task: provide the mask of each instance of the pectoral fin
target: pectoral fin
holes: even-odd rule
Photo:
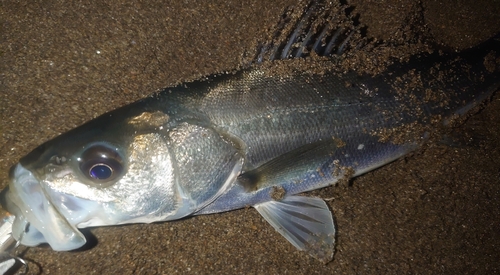
[[[298,249],[306,252],[313,257],[325,263],[329,262],[333,259],[335,238],[335,228],[331,212],[324,201],[318,198],[301,196],[290,196],[278,201],[271,201],[255,205],[257,210],[275,229]]]
[[[238,177],[239,184],[244,187],[246,191],[250,192],[270,186],[279,186],[288,181],[300,181],[305,175],[317,170],[330,160],[338,148],[339,140],[333,139],[321,141],[303,146],[282,155],[268,162],[253,170],[244,173]]]

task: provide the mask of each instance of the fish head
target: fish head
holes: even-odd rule
[[[86,241],[79,228],[141,222],[147,223],[162,220],[176,219],[190,214],[190,201],[183,193],[174,174],[174,167],[169,146],[161,127],[169,117],[161,114],[155,118],[141,113],[129,114],[118,111],[104,115],[41,145],[23,158],[10,169],[10,184],[1,194],[2,206],[16,217],[13,226],[13,236],[24,245],[33,246],[47,242],[54,250],[63,251],[76,249],[84,245]],[[140,123],[142,119],[148,123]]]

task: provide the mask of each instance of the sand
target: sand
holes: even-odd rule
[[[325,265],[297,250],[276,232],[251,208],[220,214],[189,218],[180,221],[147,225],[133,225],[90,229],[95,238],[85,250],[70,252],[55,252],[46,246],[19,250],[29,262],[30,274],[376,274],[500,274],[500,95],[496,95],[485,108],[456,130],[467,142],[455,147],[433,142],[410,155],[343,185],[312,192],[328,200],[338,225],[337,250],[333,261]],[[120,0],[108,3],[81,1],[1,2],[0,10],[0,184],[6,186],[9,167],[37,145],[105,112],[134,101],[167,86],[219,72],[233,71],[241,67],[246,57],[254,54],[256,42],[271,33],[284,9],[298,1],[158,1],[133,2]],[[366,26],[367,36],[381,41],[386,50],[385,54],[361,60],[368,65],[393,59],[405,58],[422,49],[414,32],[424,32],[432,43],[448,49],[461,49],[473,46],[500,31],[500,5],[498,1],[433,1],[389,0],[381,1],[353,0],[345,2],[353,6],[360,22]]]

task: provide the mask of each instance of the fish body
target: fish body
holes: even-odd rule
[[[2,192],[2,205],[15,216],[12,235],[24,245],[33,246],[47,242],[54,250],[72,250],[80,247],[87,241],[78,228],[134,223],[147,223],[179,219],[187,216],[222,212],[249,206],[255,207],[263,217],[295,246],[326,262],[333,256],[335,230],[332,215],[322,199],[301,196],[297,194],[331,185],[341,180],[360,175],[390,162],[417,148],[435,126],[446,124],[481,103],[499,88],[500,43],[496,37],[474,48],[460,53],[443,54],[438,53],[415,56],[407,63],[396,63],[377,76],[348,72],[316,75],[297,71],[280,77],[268,73],[257,65],[233,74],[220,75],[170,88],[146,98],[103,115],[36,148],[10,170],[10,186]],[[406,136],[407,126],[421,125],[420,129]],[[409,77],[419,80],[409,83]]]

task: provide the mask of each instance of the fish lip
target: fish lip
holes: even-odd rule
[[[48,195],[43,183],[29,170],[18,164],[10,169],[10,183],[9,188],[6,192],[2,192],[2,200],[8,211],[16,216],[13,227],[13,237],[24,245],[31,246],[35,246],[42,243],[48,243],[54,250],[61,251],[72,250],[82,246],[86,243],[85,236],[61,214]]]

